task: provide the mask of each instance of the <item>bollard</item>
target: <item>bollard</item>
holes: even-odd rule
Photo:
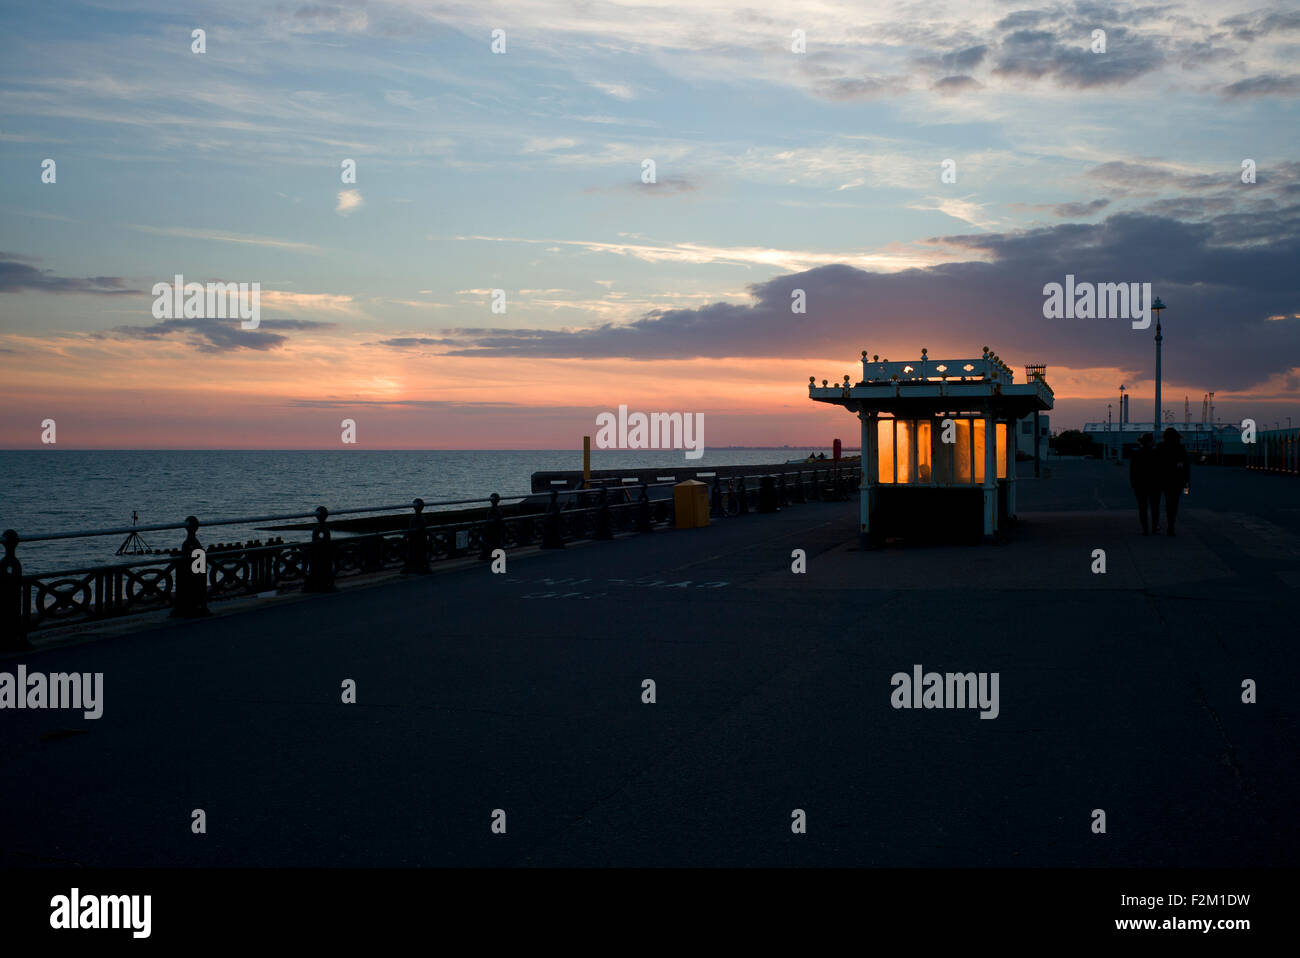
[[[407,531],[407,556],[402,572],[406,574],[430,574],[427,532],[423,515],[424,501],[417,497],[413,502],[414,514]]]
[[[610,509],[606,487],[602,486],[599,491],[597,511],[594,524],[593,539],[598,540],[611,540],[613,536]]]
[[[23,604],[22,573],[21,563],[14,553],[20,537],[13,529],[3,532],[4,558],[0,560],[0,651],[18,651],[30,649],[31,645],[26,638],[26,625]]]
[[[550,494],[550,503],[544,524],[541,548],[546,549],[553,549],[564,548],[562,517],[558,500],[558,491],[552,488]]]
[[[649,533],[653,531],[650,502],[647,485],[643,479],[640,485],[640,494],[637,505],[636,518],[636,532],[641,533]]]
[[[193,571],[193,551],[203,549],[196,534],[200,524],[196,516],[188,516],[185,521],[187,536],[182,545],[175,567],[175,595],[171,616],[185,618],[207,617],[211,614],[207,606],[207,575]]]
[[[736,489],[736,494],[738,498],[739,508],[739,514],[742,515],[748,514],[749,510],[747,499],[747,492],[745,484],[745,478],[742,474],[738,479]]]
[[[779,506],[777,496],[777,487],[774,477],[770,475],[765,475],[760,478],[760,486],[758,494],[758,513],[773,513],[779,511]]]
[[[478,557],[482,560],[490,559],[492,551],[504,547],[504,522],[499,505],[500,495],[494,492],[490,497],[491,503],[482,533],[482,546]]]
[[[711,494],[710,513],[712,517],[723,517],[722,493],[720,483],[720,475],[715,473]]]
[[[326,522],[329,511],[322,505],[315,510],[317,525],[313,528],[307,556],[307,572],[302,591],[309,593],[329,593],[337,591],[335,584],[334,557],[331,534]]]

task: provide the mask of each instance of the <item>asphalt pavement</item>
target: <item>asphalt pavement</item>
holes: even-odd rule
[[[52,710],[0,710],[0,864],[116,866],[564,865],[1187,866],[1296,865],[1298,847],[1297,611],[1300,607],[1300,479],[1223,469],[1196,469],[1175,537],[1140,537],[1123,469],[1101,462],[1053,463],[1051,477],[1019,483],[1020,523],[999,545],[857,547],[855,503],[813,503],[711,525],[508,556],[505,575],[481,563],[319,596],[251,604],[204,621],[149,621],[86,643],[0,658],[0,670],[103,673],[103,718]],[[922,672],[998,674],[996,719],[975,708],[894,708],[894,674]],[[194,809],[204,810],[206,833],[192,831]],[[792,571],[795,549],[806,556],[806,572]],[[355,682],[355,703],[343,702],[345,681]]]

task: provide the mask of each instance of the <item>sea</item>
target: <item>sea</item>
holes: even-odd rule
[[[20,536],[129,527],[136,512],[140,526],[182,522],[190,514],[209,524],[215,520],[310,512],[322,504],[330,510],[407,503],[418,496],[430,504],[445,500],[485,498],[495,491],[505,498],[530,494],[533,471],[582,469],[581,450],[418,451],[331,450],[327,451],[126,451],[49,449],[0,451],[0,530],[13,528]],[[686,460],[681,450],[592,450],[592,469],[682,467],[776,464],[816,451],[832,456],[829,447],[706,450],[700,459]],[[41,573],[130,560],[114,555],[126,535],[119,533],[82,538],[20,543],[17,553],[26,574]],[[280,536],[287,541],[310,538],[306,533],[266,531],[267,522],[200,528],[199,539],[206,545]],[[182,529],[140,533],[147,546],[157,549],[178,548],[185,537]]]

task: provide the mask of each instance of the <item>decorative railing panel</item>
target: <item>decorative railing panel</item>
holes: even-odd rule
[[[181,524],[23,536],[10,529],[3,534],[4,555],[0,562],[0,652],[27,648],[30,633],[62,625],[170,608],[174,616],[189,617],[208,615],[208,601],[283,591],[333,592],[335,579],[392,572],[425,573],[431,562],[467,558],[490,559],[493,550],[529,547],[562,548],[566,542],[644,533],[675,527],[675,512],[669,484],[642,485],[614,490],[552,490],[546,512],[504,514],[497,494],[487,499],[431,503],[434,507],[488,503],[480,519],[430,525],[423,500],[414,500],[411,524],[406,530],[335,536],[329,526],[329,511],[322,507],[311,513],[224,520],[203,525],[193,516]],[[710,497],[714,515],[722,518],[724,494],[741,504],[740,513],[764,512],[802,502],[849,497],[861,481],[859,467],[828,461],[824,467],[775,469],[766,476],[712,469]],[[79,538],[158,530],[184,530],[184,543],[170,554],[114,564],[25,575],[16,552],[20,542]],[[314,518],[310,541],[201,546],[200,530],[231,525]],[[342,510],[334,514],[391,513],[401,505]],[[194,550],[203,550],[201,565]],[[664,495],[651,497],[652,487]]]

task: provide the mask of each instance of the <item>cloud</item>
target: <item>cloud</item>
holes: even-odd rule
[[[622,100],[630,100],[634,99],[636,95],[633,89],[629,85],[618,83],[612,83],[597,81],[588,81],[588,85],[612,97]]]
[[[1239,181],[1240,168],[1226,170],[1222,173],[1189,173],[1176,168],[1152,163],[1140,163],[1124,161],[1109,161],[1087,170],[1087,176],[1115,187],[1143,191],[1166,189],[1185,191],[1192,191],[1214,189]]]
[[[322,252],[316,245],[246,234],[242,234],[219,230],[178,227],[157,227],[145,225],[128,224],[128,228],[142,232],[158,235],[262,247],[312,253]]]
[[[1105,198],[1100,198],[1085,202],[1069,202],[1053,205],[1052,212],[1057,216],[1063,218],[1082,218],[1090,216],[1099,212],[1109,205],[1110,200]]]
[[[1300,92],[1300,75],[1263,74],[1230,84],[1222,88],[1222,93],[1226,98],[1235,99],[1259,96],[1289,96]]]
[[[260,302],[267,307],[292,311],[328,312],[354,314],[358,312],[352,297],[348,295],[320,293],[303,293],[273,290],[262,290],[260,294]]]
[[[306,320],[262,319],[257,330],[243,330],[237,320],[203,319],[172,319],[145,326],[117,326],[108,334],[94,334],[96,339],[110,334],[123,338],[146,340],[159,340],[180,334],[199,351],[211,353],[247,350],[263,351],[277,348],[287,342],[288,337],[274,331],[279,330],[291,331],[329,328],[334,324]]]
[[[376,345],[396,349],[409,349],[433,346],[454,346],[459,347],[471,344],[467,340],[461,339],[421,337],[396,337],[366,345]]]
[[[713,303],[696,308],[652,310],[629,324],[608,323],[577,330],[524,329],[456,330],[451,335],[472,339],[474,345],[450,351],[450,356],[669,359],[740,357],[843,356],[849,362],[862,347],[883,354],[942,344],[978,356],[980,346],[1012,342],[1027,356],[1076,368],[1091,366],[1143,371],[1150,362],[1150,331],[1134,330],[1126,320],[1047,320],[1042,316],[1043,286],[1072,274],[1081,282],[1147,282],[1170,306],[1165,318],[1168,357],[1176,347],[1178,359],[1166,372],[1170,384],[1241,389],[1300,364],[1300,323],[1268,322],[1267,317],[1293,313],[1300,309],[1300,276],[1292,267],[1300,258],[1300,205],[1246,217],[1231,213],[1195,224],[1142,213],[1118,213],[1095,225],[1068,223],[1019,231],[942,237],[934,241],[969,252],[968,260],[885,274],[833,263],[752,284],[749,303]],[[791,292],[805,289],[809,311],[803,316],[791,314]]]
[[[980,89],[983,85],[970,76],[966,75],[948,75],[936,81],[931,88],[944,95],[953,95],[970,90]]]
[[[1221,21],[1219,26],[1229,28],[1237,38],[1250,42],[1269,35],[1294,31],[1300,31],[1300,11],[1288,11],[1254,12],[1232,16]]]
[[[281,21],[281,25],[291,32],[300,33],[334,32],[351,33],[365,32],[369,24],[368,13],[359,5],[344,6],[334,4],[316,3],[302,6],[293,11],[291,16]]]
[[[662,197],[683,194],[697,191],[700,187],[697,183],[683,176],[661,176],[653,183],[644,183],[638,180],[627,181],[608,187],[591,187],[584,189],[585,193],[614,191],[645,196],[655,196]]]
[[[336,212],[342,215],[348,215],[353,211],[362,207],[364,202],[362,195],[359,190],[343,190],[338,192],[337,199]]]
[[[1030,204],[1026,203],[1011,203],[1011,208],[1018,210],[1047,211],[1060,218],[1076,219],[1089,217],[1101,211],[1110,204],[1110,200],[1106,198],[1099,198],[1090,201]]]
[[[30,265],[31,258],[0,252],[0,292],[31,292],[112,295],[128,294],[141,295],[145,291],[131,288],[123,278],[106,276],[82,278],[63,277],[54,275],[48,270],[42,270]]]
[[[867,77],[838,77],[833,79],[818,81],[814,86],[813,91],[817,96],[834,101],[845,101],[873,99],[892,95],[906,91],[906,81],[900,77],[887,77],[869,76]]]
[[[852,263],[878,269],[903,269],[944,259],[943,254],[932,249],[910,248],[900,245],[875,253],[801,250],[760,247],[721,247],[683,242],[668,244],[629,241],[617,242],[541,239],[472,235],[455,237],[456,241],[471,240],[528,244],[629,257],[649,263],[707,264],[772,267],[792,270],[833,263]],[[458,290],[462,293],[487,294],[490,290]]]
[[[1105,53],[1093,53],[1089,45],[1083,42],[1065,44],[1055,33],[1041,30],[1017,30],[1004,37],[997,50],[993,73],[1000,76],[1037,80],[1049,77],[1068,87],[1085,88],[1121,85],[1160,68],[1166,60],[1158,40],[1117,26],[1107,29],[1107,49]]]

